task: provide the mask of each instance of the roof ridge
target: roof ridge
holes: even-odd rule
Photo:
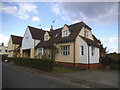
[[[38,29],[45,32],[47,31],[39,28],[38,28],[31,26],[28,25],[28,27],[33,28],[36,30],[38,30]]]
[[[22,36],[12,35],[11,33],[11,37],[12,36],[23,38]]]

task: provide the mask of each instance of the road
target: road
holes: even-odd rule
[[[14,67],[15,68],[5,65],[3,65],[2,70],[2,88],[82,88],[81,86],[77,85],[74,84],[64,80],[59,79],[58,80],[56,76],[56,79],[52,78],[49,78],[51,77],[43,74],[44,73],[38,74],[34,73],[25,71],[26,70],[22,70]]]

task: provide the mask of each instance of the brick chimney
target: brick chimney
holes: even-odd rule
[[[51,32],[53,31],[53,25],[51,25],[50,33]]]

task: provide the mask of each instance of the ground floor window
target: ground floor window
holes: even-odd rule
[[[95,47],[92,46],[91,49],[91,55],[94,56],[95,54]]]
[[[81,55],[84,55],[84,46],[81,46],[80,50],[81,48]]]
[[[39,55],[43,55],[43,48],[38,48],[37,51],[38,56]]]
[[[65,55],[66,56],[70,55],[70,46],[68,45],[66,46],[61,46],[61,55]]]

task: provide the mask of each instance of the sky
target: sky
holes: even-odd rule
[[[116,2],[1,2],[0,5],[0,26],[3,28],[0,28],[0,43],[4,42],[5,44],[6,45],[7,45],[9,38],[11,34],[13,35],[24,36],[25,31],[28,25],[31,26],[38,28],[41,28],[45,30],[49,30],[52,24],[54,29],[60,28],[64,26],[64,24],[70,25],[71,24],[82,21],[92,28],[92,32],[97,38],[101,40],[104,47],[107,47],[107,51],[109,51],[109,53],[114,52],[118,52],[118,3]],[[51,23],[54,21],[55,19],[55,23]]]

